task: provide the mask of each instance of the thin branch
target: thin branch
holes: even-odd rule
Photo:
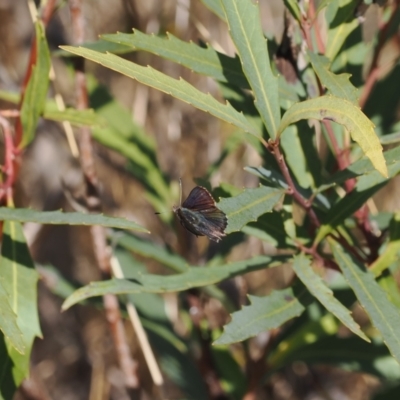
[[[5,148],[4,165],[2,168],[3,172],[6,176],[5,180],[0,186],[0,201],[3,202],[5,197],[7,201],[7,204],[11,204],[12,202],[13,187],[16,177],[14,165],[16,150],[14,144],[13,137],[11,131],[11,127],[8,120],[0,115],[0,125],[2,129],[4,136],[4,146]]]
[[[274,156],[285,179],[289,187],[288,190],[288,194],[292,196],[297,203],[302,206],[309,216],[311,221],[316,229],[321,225],[318,218],[311,206],[311,203],[300,194],[295,185],[291,177],[290,173],[283,155],[280,150],[279,140],[271,140],[270,138],[267,148]]]

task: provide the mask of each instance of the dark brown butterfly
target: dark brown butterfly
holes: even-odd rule
[[[226,236],[225,231],[227,224],[227,218],[224,212],[217,208],[216,204],[211,194],[203,187],[197,185],[190,193],[186,200],[178,207],[173,207],[173,210],[179,219],[182,226],[192,233],[197,236],[206,236],[210,239],[216,242],[220,241],[222,237]]]

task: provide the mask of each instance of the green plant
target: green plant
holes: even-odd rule
[[[297,1],[285,1],[293,27],[292,46],[299,46],[304,39],[309,49],[301,54],[306,61],[293,84],[278,73],[279,63],[275,57],[273,40],[266,40],[261,27],[258,5],[246,0],[206,0],[205,4],[226,23],[237,51],[237,58],[231,58],[211,48],[184,42],[173,36],[153,36],[139,32],[102,35],[99,42],[73,46],[61,46],[64,51],[97,63],[170,95],[235,126],[240,132],[238,141],[253,146],[263,159],[263,165],[246,167],[247,172],[260,178],[260,187],[242,190],[224,184],[213,192],[223,197],[217,205],[228,217],[227,238],[203,267],[188,265],[185,259],[167,248],[130,233],[113,232],[109,237],[124,274],[110,280],[92,283],[71,293],[62,306],[64,310],[90,297],[109,294],[124,294],[139,310],[163,369],[190,398],[205,398],[206,390],[186,355],[189,345],[178,338],[169,324],[158,294],[200,288],[220,301],[233,316],[221,332],[199,324],[198,330],[215,344],[211,353],[225,391],[235,398],[255,392],[257,386],[273,374],[294,361],[330,363],[358,371],[372,373],[389,386],[400,383],[399,292],[396,282],[399,257],[399,213],[372,212],[366,203],[400,172],[400,150],[396,146],[383,151],[382,145],[397,138],[395,113],[388,100],[380,102],[372,100],[382,91],[393,85],[396,69],[384,80],[376,82],[384,43],[391,40],[399,13],[398,4],[385,8],[385,25],[377,35],[367,79],[363,85],[361,72],[368,47],[361,39],[361,26],[354,16],[358,6],[350,0],[310,2],[307,10],[302,10]],[[22,145],[29,143],[39,114],[54,120],[65,119],[92,126],[94,139],[126,156],[146,190],[146,197],[158,213],[171,209],[171,192],[168,179],[159,171],[155,155],[155,145],[130,120],[118,106],[109,98],[107,103],[112,109],[94,105],[94,111],[70,110],[60,115],[51,110],[51,102],[42,98],[43,109],[30,111],[36,119],[26,117]],[[238,310],[228,295],[215,286],[223,280],[266,268],[277,268],[289,263],[292,269],[291,285],[262,297],[249,295],[247,305]],[[182,79],[175,79],[148,66],[144,67],[115,54],[135,50],[150,52],[216,80],[226,101],[221,102],[197,89]],[[272,331],[263,355],[263,366],[254,382],[247,382],[237,361],[229,350],[230,344],[246,340],[265,331]],[[245,260],[226,262],[227,254],[245,235],[256,237],[282,250],[275,254],[261,255]],[[12,242],[3,241],[3,260],[13,243],[24,241],[20,234],[11,234],[8,226],[31,220],[42,222],[46,215],[20,210],[0,210],[6,223],[4,230]],[[175,273],[167,276],[147,273],[142,259],[156,261]],[[371,321],[361,329],[350,312],[357,301]],[[325,46],[318,15],[325,12],[327,41]],[[93,101],[104,95],[94,81],[91,93]],[[317,144],[322,141],[328,145],[327,155],[322,157]],[[335,282],[324,278],[324,271],[335,271]],[[342,324],[352,333],[342,338],[338,333]],[[79,215],[78,223],[91,223],[89,216]],[[236,148],[229,141],[222,157]],[[16,340],[10,345],[18,350],[24,345]],[[312,127],[307,124],[307,120],[321,121]],[[64,215],[64,223],[72,223],[72,217]],[[171,230],[169,215],[162,218]],[[210,170],[210,174],[218,168],[221,158]],[[37,37],[44,39],[37,22]],[[304,215],[300,219],[295,216],[300,208]],[[141,230],[136,224],[128,229]],[[229,235],[241,231],[243,236]],[[160,313],[156,320],[151,312]],[[354,77],[344,72],[351,69]]]

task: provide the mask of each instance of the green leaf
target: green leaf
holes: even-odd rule
[[[200,287],[210,285],[241,274],[274,266],[279,265],[287,258],[283,256],[267,257],[269,256],[259,256],[249,260],[239,261],[221,265],[215,265],[208,267],[190,267],[183,273],[166,276],[147,274],[138,274],[137,278],[133,281],[121,279],[113,279],[108,281],[96,282],[90,284],[78,290],[64,302],[63,307],[64,310],[81,301],[87,298],[102,295],[106,293],[120,294],[125,293],[140,293],[144,292],[157,293],[162,293],[180,291],[196,287]]]
[[[352,0],[337,0],[330,3],[327,8],[325,15],[329,28],[325,55],[332,61],[337,55],[350,33],[360,25],[358,19],[354,17],[354,11],[357,3]]]
[[[349,166],[344,170],[338,172],[331,176],[327,181],[327,185],[334,183],[339,184],[344,182],[349,179],[365,174],[373,173],[375,169],[367,157],[363,156],[362,158],[356,161]],[[395,171],[400,171],[400,146],[386,151],[383,154],[384,158],[389,171],[389,177],[393,177],[397,172]]]
[[[38,20],[35,23],[36,59],[36,63],[32,67],[31,75],[27,85],[21,109],[20,117],[23,130],[23,136],[21,146],[24,147],[30,143],[33,139],[40,115],[42,115],[45,105],[49,80],[49,75],[51,63],[50,60],[50,55],[46,40],[44,27],[42,22]]]
[[[346,128],[351,135],[352,139],[358,143],[364,153],[370,160],[373,165],[384,177],[388,177],[388,172],[382,152],[382,147],[378,138],[374,130],[374,125],[362,112],[358,107],[346,100],[327,95],[298,103],[292,106],[283,116],[279,129],[280,134],[291,124],[303,119],[331,120],[338,123]]]
[[[301,314],[305,309],[303,303],[307,301],[307,290],[304,288],[298,291],[292,288],[273,291],[269,296],[263,297],[248,295],[250,305],[244,307],[239,311],[232,314],[232,319],[230,323],[224,327],[224,333],[213,343],[217,345],[228,344],[238,342],[257,335],[261,332],[279,327],[287,321]]]
[[[187,271],[189,267],[187,261],[183,258],[176,254],[172,253],[165,248],[148,241],[145,241],[134,236],[126,234],[121,237],[118,233],[115,237],[116,243],[126,249],[140,256],[152,259],[177,272],[183,272]]]
[[[332,1],[333,0],[321,0],[318,5],[318,7],[316,13],[317,14],[324,8],[328,6]]]
[[[83,57],[137,80],[142,83],[155,88],[192,105],[242,129],[260,138],[260,134],[255,127],[251,125],[243,115],[235,110],[230,104],[222,104],[208,94],[204,94],[182,79],[176,80],[150,67],[144,67],[136,64],[112,54],[103,54],[87,49],[68,46],[63,46],[62,48],[72,53]]]
[[[166,37],[145,34],[135,29],[133,34],[122,33],[102,35],[103,39],[128,46],[135,49],[144,50],[164,58],[180,64],[196,72],[213,78],[221,82],[225,82],[236,85],[240,87],[249,88],[249,84],[244,75],[240,61],[238,57],[233,58],[218,52],[210,47],[201,47],[192,42],[185,42],[168,33]]]
[[[31,349],[33,344],[34,338],[42,336],[39,324],[37,305],[37,288],[38,274],[35,270],[26,244],[21,225],[15,222],[6,221],[3,226],[3,239],[1,253],[1,260],[0,271],[3,287],[7,290],[10,304],[17,317],[17,323],[19,328],[22,333],[25,350],[23,355],[17,352],[12,343],[6,338],[0,347],[8,352],[2,358],[2,373],[0,377],[0,391],[2,394],[7,393],[11,393],[22,381],[28,375]]]
[[[358,325],[351,316],[351,312],[338,301],[334,296],[332,291],[325,283],[322,279],[313,269],[311,265],[311,260],[303,254],[294,257],[293,269],[298,277],[308,289],[310,293],[320,301],[322,305],[343,323],[346,327],[366,341],[370,343],[370,339],[363,333]]]
[[[9,296],[2,283],[4,280],[2,275],[2,271],[0,271],[0,302],[1,306],[0,313],[0,329],[4,335],[10,343],[19,353],[23,354],[25,347],[22,334],[17,324],[17,316],[14,312],[10,305]]]
[[[224,8],[231,36],[239,54],[243,66],[243,70],[252,89],[255,99],[255,104],[270,136],[275,139],[280,120],[280,114],[278,84],[278,79],[274,75],[271,69],[266,40],[262,30],[258,4],[254,4],[249,0],[220,0]]]
[[[26,222],[35,222],[43,224],[70,225],[99,225],[123,229],[128,229],[148,233],[148,231],[144,228],[135,223],[122,218],[108,217],[101,214],[86,214],[77,212],[65,213],[61,211],[53,211],[45,212],[28,209],[17,209],[4,207],[0,207],[0,221],[13,221],[25,223]]]
[[[89,49],[99,52],[104,53],[108,52],[115,54],[123,54],[130,53],[136,50],[131,47],[123,45],[105,40],[102,40],[101,38],[95,42],[86,42],[81,44],[80,46]],[[71,53],[64,50],[58,50],[51,53],[56,56],[69,57],[75,57]]]
[[[347,194],[334,205],[325,216],[323,220],[323,224],[319,230],[314,243],[318,243],[337,226],[357,210],[373,195],[389,182],[389,180],[382,177],[382,176],[377,170],[372,170],[372,172],[362,175],[359,179],[355,187],[351,192]],[[396,160],[392,160],[388,165],[388,170],[389,178],[392,178],[400,173],[400,163]],[[396,158],[396,152],[389,151],[391,152],[390,158]]]
[[[340,245],[329,239],[335,260],[339,265],[345,278],[355,293],[361,305],[370,317],[372,323],[381,334],[385,343],[389,349],[394,358],[400,363],[400,337],[398,333],[400,329],[399,311],[397,307],[390,302],[385,292],[378,284],[375,280],[373,274],[344,250]]]
[[[369,268],[372,273],[377,277],[381,275],[388,267],[394,263],[398,264],[400,257],[400,213],[395,213],[390,223],[390,235],[389,242],[386,247],[384,251],[374,263]]]
[[[349,79],[352,74],[344,74],[336,75],[330,71],[330,63],[329,59],[323,56],[308,51],[308,56],[309,56],[314,70],[318,76],[322,85],[333,95],[339,98],[345,99],[357,106],[358,104],[358,96],[359,98],[358,90],[351,83]]]
[[[97,126],[106,125],[106,121],[103,120],[96,115],[93,110],[89,109],[81,110],[77,110],[72,108],[68,108],[62,111],[55,109],[51,109],[47,104],[44,111],[43,118],[59,122],[68,121],[72,124],[78,126],[88,126],[92,127]]]
[[[284,3],[286,7],[287,7],[294,18],[300,23],[302,23],[301,12],[298,2],[295,0],[284,0]]]
[[[225,14],[220,0],[201,0],[204,5],[208,8],[222,20],[225,20]]]
[[[242,232],[246,233],[248,235],[254,236],[273,245],[274,247],[279,248],[287,248],[294,245],[290,241],[285,232],[283,216],[280,212],[273,211],[273,212],[262,215],[256,222],[252,222],[242,228]]]
[[[284,194],[284,190],[271,188],[264,186],[260,186],[259,188],[253,189],[247,189],[238,195],[230,198],[223,199],[218,203],[218,207],[223,211],[224,211],[228,218],[228,225],[226,229],[226,233],[238,231],[249,222],[257,220],[259,216],[272,211],[273,207],[279,202]]]

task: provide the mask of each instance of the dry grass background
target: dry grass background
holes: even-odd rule
[[[61,299],[51,293],[52,280],[48,277],[39,284],[39,310],[44,339],[37,339],[33,350],[31,378],[17,394],[15,399],[28,399],[33,387],[40,391],[42,398],[61,400],[156,398],[147,369],[139,367],[144,389],[141,393],[128,393],[125,389],[106,322],[102,310],[87,306],[77,306],[60,314]],[[173,181],[182,176],[186,194],[194,184],[193,178],[203,175],[210,164],[218,158],[225,139],[232,133],[232,127],[223,124],[216,119],[164,94],[140,85],[130,79],[88,63],[87,69],[109,88],[113,95],[132,112],[133,118],[157,141],[157,158],[162,169]],[[209,42],[232,55],[234,50],[225,26],[198,0],[85,0],[84,6],[86,40],[95,41],[100,33],[130,32],[133,27],[148,33],[170,32],[182,39]],[[24,156],[17,191],[16,205],[47,210],[60,208],[71,209],[63,193],[62,180],[78,192],[82,183],[80,168],[73,159],[61,128],[55,123],[41,122],[36,138]],[[130,216],[152,231],[152,239],[159,242],[167,241],[193,262],[201,262],[208,242],[203,238],[182,244],[174,242],[142,195],[141,185],[121,170],[126,160],[96,143],[96,166],[101,183],[104,211],[110,214]],[[367,399],[378,382],[371,376],[344,372],[330,367],[309,368],[303,364],[296,364],[273,376],[269,388],[260,389],[259,398],[276,400]],[[46,226],[40,227],[30,224],[25,228],[33,256],[38,263],[54,265],[65,276],[80,285],[100,278],[92,251],[89,232],[85,227]],[[0,89],[19,91],[26,68],[33,29],[26,2],[22,0],[0,0]],[[251,187],[257,184],[253,177],[243,171],[243,166],[259,163],[259,156],[250,147],[241,146],[223,165],[211,182],[217,186],[222,180],[238,187]],[[127,57],[143,65],[149,64],[173,77],[181,76],[203,91],[218,96],[218,87],[210,79],[196,75],[181,67],[148,54],[136,53]],[[245,291],[260,294],[285,285],[287,281],[284,269],[257,272],[236,281],[238,299],[243,301]],[[51,48],[71,42],[71,26],[68,6],[60,7],[46,31]],[[264,30],[273,33],[279,42],[283,29],[283,4],[281,0],[260,1]],[[74,105],[75,95],[71,74],[61,59],[54,57],[57,87],[68,104]],[[266,250],[258,240],[249,240],[237,247],[230,257],[243,259]],[[219,325],[225,322],[227,315],[218,302],[205,299],[205,312],[212,324]],[[180,398],[178,388],[167,382],[163,398]],[[133,351],[140,358],[134,335],[127,326]],[[251,342],[257,358],[257,339]]]

